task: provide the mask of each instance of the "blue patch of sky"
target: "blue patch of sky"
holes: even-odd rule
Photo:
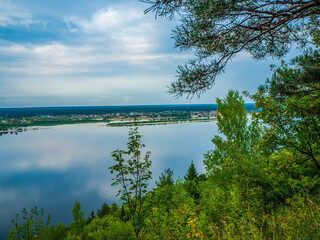
[[[40,29],[38,28],[34,28],[37,26],[33,25],[28,28],[30,29],[21,26],[17,27],[0,27],[0,38],[3,40],[9,41],[12,43],[24,44],[25,43],[40,44],[44,44],[48,42],[56,41],[60,41],[64,39],[65,38],[51,29],[58,27],[54,24],[50,23],[45,27],[41,24]]]

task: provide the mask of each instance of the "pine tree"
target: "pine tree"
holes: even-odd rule
[[[191,163],[191,164],[187,171],[186,175],[184,176],[185,182],[185,188],[190,195],[198,204],[198,198],[199,200],[200,194],[198,188],[198,174],[197,172],[194,164],[192,160]]]
[[[100,210],[98,210],[97,214],[99,218],[103,218],[105,215],[110,214],[110,210],[111,211],[109,206],[105,203],[104,202]]]
[[[184,177],[185,181],[197,181],[198,175],[198,174],[194,165],[193,161],[192,159],[190,167],[188,168],[187,173]]]
[[[156,16],[172,18],[177,11],[179,15],[180,25],[175,28],[173,32],[176,47],[182,51],[195,50],[195,58],[190,60],[184,65],[178,66],[178,79],[172,83],[170,91],[175,96],[201,94],[212,87],[218,74],[223,73],[228,62],[241,52],[247,52],[256,59],[263,59],[269,56],[279,58],[288,53],[290,46],[299,45],[303,47],[308,43],[308,35],[320,26],[320,1],[316,0],[293,1],[231,0],[226,1],[216,0],[203,0],[199,1],[181,0],[139,0],[151,5],[145,12],[155,12]]]

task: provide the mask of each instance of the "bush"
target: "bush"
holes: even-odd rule
[[[96,218],[90,222],[86,227],[85,225],[84,231],[86,234],[88,239],[93,240],[112,239],[119,240],[123,239],[124,240],[136,239],[134,230],[133,225],[129,222],[123,222],[118,219],[118,218],[108,215],[107,215],[102,218]]]

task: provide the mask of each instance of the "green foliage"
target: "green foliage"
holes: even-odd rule
[[[152,192],[149,192],[145,200],[145,208],[150,210],[146,212],[146,215],[151,212],[152,208],[155,207],[161,208],[163,211],[167,211],[167,212],[171,209],[176,209],[180,208],[185,204],[193,204],[194,202],[191,195],[188,193],[183,182],[179,180],[177,180],[175,184],[154,189]]]
[[[86,222],[86,224],[90,223],[95,217],[95,212],[92,210],[90,214],[90,218],[89,216]]]
[[[264,121],[264,128],[273,127],[279,124],[287,123],[292,125],[303,120],[292,115],[296,110],[292,110],[292,114],[284,115],[284,108],[281,102],[269,94],[260,99],[260,104],[266,104],[265,98],[272,99],[276,104],[264,105],[257,105],[262,108],[261,112],[256,113],[253,119],[248,119],[247,114],[243,106],[244,102],[241,96],[236,92],[230,91],[224,100],[217,99],[218,105],[217,116],[219,133],[224,134],[225,137],[215,136],[212,141],[215,145],[215,149],[206,153],[204,162],[206,169],[210,174],[210,181],[217,187],[224,188],[224,191],[231,192],[237,189],[238,194],[237,198],[247,203],[246,208],[250,208],[254,212],[258,212],[262,209],[268,211],[284,203],[298,193],[302,191],[307,192],[315,195],[319,186],[319,178],[312,166],[312,161],[302,154],[286,146],[286,150],[274,152],[275,147],[279,142],[276,137],[269,132],[265,131],[262,139],[261,130],[257,116]],[[283,132],[278,128],[276,132],[273,128],[273,133],[282,135],[285,139],[282,140],[281,146],[282,148],[293,142],[288,142],[288,137],[291,133],[295,138],[296,143],[301,144],[301,140],[295,132],[297,128],[289,128],[287,125],[286,130],[289,133]],[[266,116],[265,112],[272,116],[277,114],[278,120],[273,119],[268,121],[262,116]],[[312,134],[316,134],[316,131],[312,130]],[[317,147],[317,140],[313,145]]]
[[[187,204],[178,209],[172,210],[168,212],[158,208],[153,208],[152,214],[146,220],[146,225],[145,232],[142,232],[142,238],[145,239],[203,239],[204,237],[200,227],[199,218],[196,206]]]
[[[185,176],[184,177],[185,181],[197,181],[198,175],[198,173],[197,172],[194,164],[192,160],[191,163],[189,167]]]
[[[37,239],[42,240],[55,240],[66,239],[68,234],[69,228],[61,223],[60,221],[55,228],[54,224],[49,227],[42,230],[39,238]]]
[[[35,207],[30,210],[30,217],[28,213],[28,212],[24,207],[22,213],[23,211],[22,217],[23,221],[20,225],[19,220],[19,214],[16,214],[14,219],[11,220],[11,221],[13,225],[8,235],[8,239],[21,239],[28,240],[32,239],[37,236],[38,238],[41,234],[41,231],[49,227],[50,221],[50,216],[49,214],[46,223],[44,223],[42,219],[44,215],[44,212],[42,208],[39,213],[37,206]]]
[[[129,221],[128,223],[120,221],[118,218],[110,215],[106,215],[102,218],[96,218],[87,225],[84,229],[87,235],[87,239],[89,240],[93,240],[110,239],[118,240],[124,239],[122,240],[136,239],[134,229]]]
[[[210,181],[206,181],[206,182],[201,183],[200,188],[201,193],[200,204],[202,212],[202,220],[206,222],[207,224],[213,222],[218,223],[222,221],[223,217],[227,216],[228,211],[226,202],[227,203],[228,202],[229,192],[223,188],[216,186]],[[233,206],[232,209],[236,209],[236,206]]]
[[[187,191],[195,200],[196,202],[199,198],[199,193],[200,195],[198,188],[198,174],[194,165],[193,161],[191,161],[190,167],[189,167],[185,176],[184,175],[185,183],[185,187]]]
[[[305,159],[305,164],[309,164],[309,160],[313,161],[315,169],[320,170],[320,114],[320,54],[319,50],[312,50],[310,49],[291,61],[291,68],[284,61],[280,67],[275,69],[272,77],[265,86],[261,87],[257,94],[251,96],[256,102],[257,107],[262,108],[258,115],[265,124],[265,129],[264,140],[265,144],[264,148],[268,149],[272,152],[282,148],[288,148],[302,159]]]
[[[119,216],[120,220],[125,222],[129,220],[130,218],[130,216],[128,216],[128,213],[125,209],[124,205],[122,205],[121,208]]]
[[[129,129],[129,141],[127,144],[128,151],[120,150],[116,150],[112,152],[112,156],[116,164],[109,168],[111,174],[117,173],[116,177],[112,179],[115,181],[111,185],[113,186],[121,185],[121,188],[116,196],[121,195],[120,199],[124,201],[128,205],[137,236],[142,224],[143,210],[143,200],[147,192],[148,181],[151,179],[151,172],[149,169],[151,165],[151,161],[149,160],[150,152],[147,152],[142,160],[141,151],[145,145],[141,141],[142,136],[138,132],[138,127],[134,127]],[[129,158],[127,160],[123,158],[126,154]]]
[[[172,184],[174,185],[166,185],[162,187],[159,187],[155,189],[147,195],[147,197],[145,201],[146,208],[150,210],[154,206],[163,206],[167,212],[171,208],[175,208],[177,205],[175,196],[177,195],[175,194],[181,194],[181,192],[177,191],[176,184]]]
[[[260,1],[238,0],[227,1],[215,0],[203,0],[199,1],[189,0],[140,0],[152,5],[145,12],[153,11],[159,16],[167,16],[171,17],[177,10],[181,24],[174,29],[173,34],[175,41],[175,46],[179,48],[183,51],[188,50],[195,50],[196,58],[190,60],[183,66],[178,66],[178,80],[171,85],[171,93],[180,96],[184,94],[190,95],[199,94],[211,88],[218,74],[224,72],[226,64],[240,52],[248,52],[256,59],[262,59],[269,56],[279,58],[285,55],[294,43],[304,47],[308,40],[307,36],[315,29],[319,27],[320,23],[319,19],[320,5],[319,1],[310,0],[304,1]]]
[[[76,200],[73,206],[72,213],[73,217],[73,221],[70,225],[70,226],[74,231],[76,236],[80,236],[81,237],[83,233],[83,228],[85,225],[85,221],[83,217],[84,216],[84,212],[81,210],[81,206],[79,202],[77,201]]]
[[[313,162],[309,161],[308,165],[304,161],[303,157],[297,155],[286,149],[279,151],[268,158],[269,162],[269,168],[264,169],[265,180],[269,182],[269,186],[273,187],[274,197],[285,200],[285,199],[292,198],[295,194],[302,193],[306,193],[314,195],[318,193],[320,185],[320,178],[318,174],[314,174]]]
[[[118,210],[117,204],[116,203],[112,203],[110,206],[111,214],[112,212],[115,216]]]
[[[111,213],[111,210],[109,206],[105,203],[102,204],[104,205],[102,205],[100,210],[97,211],[97,216],[100,218],[102,218],[106,215]]]
[[[150,192],[146,200],[146,206],[149,210],[145,220],[145,226],[142,230],[140,236],[143,239],[197,239],[201,237],[202,232],[201,232],[197,207],[192,196],[187,191],[184,184],[179,180],[173,185],[165,186],[161,188],[157,188]]]
[[[162,187],[166,186],[170,186],[174,184],[173,177],[173,171],[169,168],[164,170],[159,177],[159,182],[156,181],[155,184],[156,182],[157,187],[161,188]]]
[[[248,114],[244,106],[244,101],[237,91],[230,90],[225,99],[221,99],[217,98],[218,107],[217,112],[217,118],[218,132],[224,135],[224,138],[216,135],[212,140],[213,144],[215,145],[215,149],[206,153],[204,156],[204,163],[207,173],[213,174],[218,174],[223,170],[232,174],[231,167],[236,167],[239,162],[239,157],[244,155],[249,158],[254,152],[254,148],[258,143],[260,139],[261,133],[260,127],[258,122],[255,118],[250,122],[247,116]]]
[[[239,223],[237,227],[229,222],[231,221],[226,218],[222,220],[221,225],[213,224],[209,228],[212,234],[212,239],[318,239],[320,235],[319,234],[318,226],[320,218],[320,207],[318,197],[302,196],[297,196],[296,198],[291,200],[288,204],[282,206],[272,212],[261,212],[256,214],[247,209],[241,220],[237,219]]]

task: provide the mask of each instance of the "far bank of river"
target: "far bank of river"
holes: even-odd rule
[[[45,129],[49,127],[13,127],[15,128],[5,129],[0,129],[0,137],[1,135],[10,134],[14,134],[18,135],[17,134],[31,130],[36,130]]]
[[[140,120],[136,121],[137,120],[125,121],[112,121],[106,124],[109,127],[134,126],[156,125],[176,124],[182,123],[199,122],[206,122],[215,121],[216,119],[216,117],[212,117],[210,118],[206,118],[186,119],[182,119],[162,120],[152,120],[148,119],[144,120]]]
[[[157,119],[123,120],[100,121],[94,121],[95,124],[96,123],[105,123],[107,127],[121,127],[136,126],[155,125],[178,124],[182,123],[197,122],[206,122],[215,121],[216,117],[208,117],[204,118],[200,118],[180,119]],[[0,136],[6,134],[16,134],[30,130],[37,130],[42,129],[53,126],[68,125],[81,124],[85,124],[94,123],[90,122],[84,121],[82,122],[60,122],[48,124],[44,124],[38,123],[38,125],[30,126],[22,126],[20,125],[16,126],[14,125],[9,128],[0,129]]]

